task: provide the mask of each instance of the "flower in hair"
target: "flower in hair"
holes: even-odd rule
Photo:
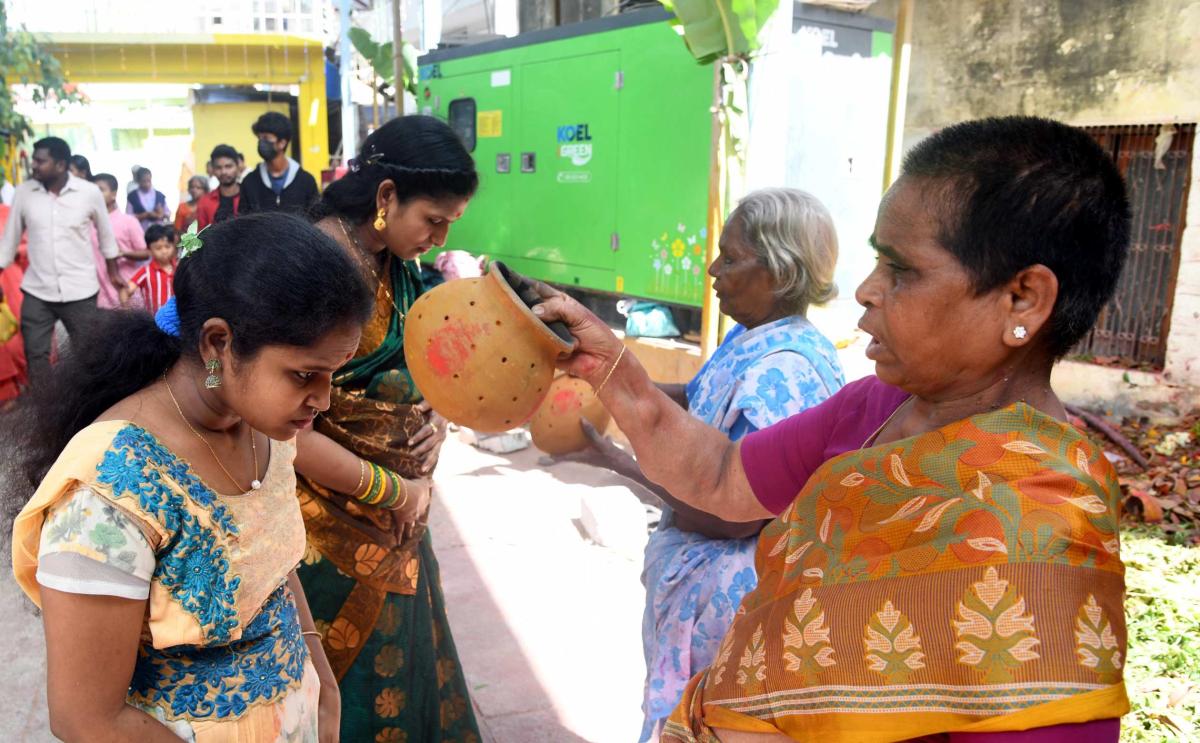
[[[179,254],[180,260],[187,258],[201,248],[203,244],[197,229],[197,223],[194,221],[187,231],[181,235],[179,242]]]

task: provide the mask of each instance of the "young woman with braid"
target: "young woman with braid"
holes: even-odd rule
[[[422,289],[416,258],[445,241],[449,225],[461,217],[478,183],[474,163],[452,129],[433,117],[411,116],[392,120],[368,137],[349,174],[330,186],[312,212],[317,226],[341,245],[375,293],[376,310],[364,326],[355,356],[334,375],[331,407],[317,418],[314,430],[300,436],[299,495],[310,547],[299,572],[328,655],[343,692],[342,738],[349,741],[479,741],[479,734],[447,620],[430,536],[426,527],[431,491],[430,479],[445,435],[445,421],[427,406],[408,373],[403,350],[405,314]]]
[[[2,483],[5,520],[21,507],[12,530],[13,568],[18,585],[42,610],[47,656],[47,701],[50,730],[64,741],[337,742],[340,696],[294,569],[305,551],[304,523],[295,496],[296,437],[328,403],[332,374],[354,354],[359,328],[372,309],[371,296],[344,251],[304,220],[280,213],[233,219],[186,238],[171,301],[154,317],[142,312],[108,311],[79,339],[20,413],[31,417],[15,450],[29,478],[12,477]]]

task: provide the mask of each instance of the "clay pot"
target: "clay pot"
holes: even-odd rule
[[[585,418],[599,431],[603,431],[608,425],[610,417],[589,384],[583,380],[563,374],[553,381],[547,395],[532,418],[530,428],[533,444],[547,454],[559,455],[585,450],[590,444],[580,426],[580,421]]]
[[[416,385],[434,409],[449,420],[481,432],[499,432],[517,427],[529,420],[549,390],[556,358],[571,351],[574,343],[559,336],[535,316],[510,285],[520,280],[495,261],[483,277],[449,281],[420,296],[407,313],[404,343],[407,364]]]

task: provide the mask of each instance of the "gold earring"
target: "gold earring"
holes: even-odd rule
[[[218,388],[222,385],[222,381],[218,373],[221,368],[221,364],[219,360],[215,358],[207,362],[206,367],[209,374],[204,383],[205,388],[210,390]]]
[[[385,216],[386,212],[386,208],[380,208],[377,214],[377,217],[373,224],[375,230],[382,232],[386,227],[386,221]]]

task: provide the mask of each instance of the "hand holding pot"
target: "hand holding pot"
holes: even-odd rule
[[[571,352],[573,341],[564,330],[560,336],[533,314],[524,295],[530,284],[495,261],[485,277],[451,281],[434,288],[417,299],[407,314],[404,344],[405,356],[414,381],[434,409],[450,420],[482,432],[501,432],[524,424],[533,414],[549,389],[558,357]],[[535,302],[540,295],[534,290],[530,297]]]
[[[532,312],[545,322],[562,321],[577,342],[574,352],[559,358],[556,366],[569,374],[585,379],[594,386],[599,384],[615,362],[623,347],[622,342],[605,323],[574,299],[542,282],[532,282],[544,302],[533,307]]]

